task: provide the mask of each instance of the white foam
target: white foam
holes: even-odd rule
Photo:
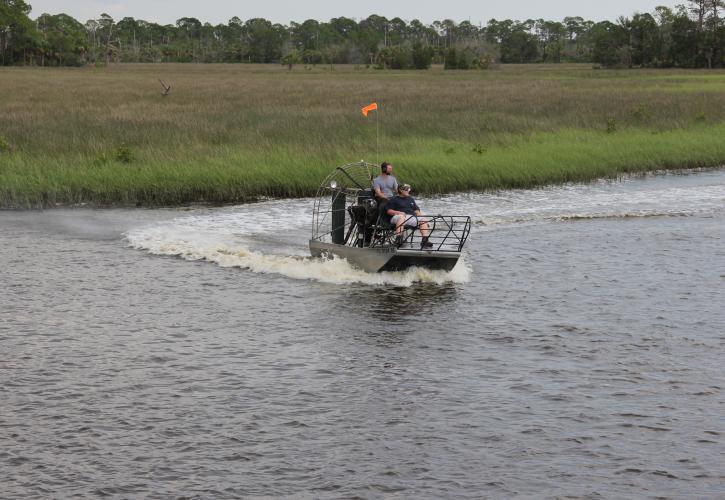
[[[366,273],[352,266],[344,259],[327,260],[297,255],[282,255],[251,250],[235,239],[228,229],[222,230],[218,220],[210,221],[204,229],[195,226],[204,225],[204,218],[197,216],[177,219],[164,224],[129,231],[125,236],[132,247],[157,255],[177,256],[190,261],[203,260],[215,263],[220,266],[244,268],[256,273],[283,275],[290,278],[339,284],[360,283],[371,285],[390,285],[407,287],[417,282],[443,284],[449,282],[467,282],[470,278],[471,271],[462,258],[451,272],[414,268],[401,272]],[[210,229],[213,225],[217,230]],[[234,224],[240,224],[237,219]]]

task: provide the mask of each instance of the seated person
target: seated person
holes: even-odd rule
[[[419,229],[422,237],[421,248],[432,248],[433,244],[429,240],[429,229],[427,221],[422,217],[423,215],[413,198],[409,195],[411,188],[409,184],[404,184],[398,187],[398,195],[387,203],[386,214],[391,217],[390,222],[396,226],[397,241],[398,245],[402,244],[402,232],[404,227],[415,228]]]

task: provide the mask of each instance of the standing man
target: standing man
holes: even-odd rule
[[[394,197],[398,187],[397,179],[392,174],[393,166],[387,162],[383,162],[381,165],[381,174],[373,180],[373,186],[375,197],[378,202],[378,206],[381,207],[385,205],[388,201]]]
[[[398,195],[387,204],[386,214],[391,217],[390,222],[396,226],[397,243],[399,247],[402,243],[403,233],[404,228],[418,229],[421,234],[421,249],[428,249],[434,246],[429,240],[430,233],[428,224],[414,199],[410,196],[411,186],[407,183],[398,188]]]

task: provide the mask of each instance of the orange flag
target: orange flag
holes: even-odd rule
[[[373,103],[361,109],[363,115],[367,117],[368,116],[368,112],[379,109],[378,108],[377,103]]]

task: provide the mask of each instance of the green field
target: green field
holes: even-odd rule
[[[164,64],[71,69],[0,68],[0,207],[34,207],[84,203],[99,205],[172,205],[193,202],[238,202],[266,196],[312,196],[322,178],[337,165],[359,160],[393,162],[398,179],[413,184],[415,192],[430,194],[462,190],[485,190],[587,180],[655,169],[719,166],[725,163],[725,71],[641,70],[596,70],[586,65],[546,65],[504,66],[488,71],[380,71],[358,67],[295,67],[291,72],[281,66]],[[358,109],[374,100],[381,105],[380,115],[364,118]],[[162,97],[158,77],[172,84],[171,96]],[[380,119],[380,152],[376,151],[376,118]]]

